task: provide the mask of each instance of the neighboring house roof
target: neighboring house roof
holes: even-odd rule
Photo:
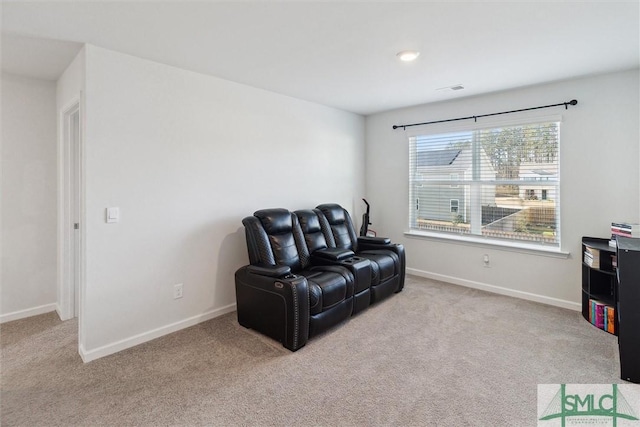
[[[436,150],[422,151],[417,154],[417,167],[443,166],[450,165],[454,162],[462,150],[460,149],[445,149],[441,150]]]
[[[556,164],[530,162],[521,162],[519,172],[519,178],[526,180],[548,180],[551,178],[556,178],[558,173]]]
[[[550,176],[555,175],[555,173],[551,171],[542,169],[535,169],[537,170],[533,170],[530,172],[541,176]]]

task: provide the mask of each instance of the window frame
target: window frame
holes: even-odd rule
[[[512,118],[499,120],[495,118],[481,122],[460,124],[456,122],[431,125],[427,128],[416,129],[404,132],[407,139],[409,159],[411,159],[411,143],[410,139],[421,136],[463,132],[470,132],[505,127],[523,126],[535,124],[555,122],[559,125],[557,159],[558,171],[555,185],[556,203],[556,243],[537,242],[533,243],[522,240],[493,238],[471,233],[449,233],[418,229],[413,227],[417,219],[415,210],[409,209],[407,228],[404,234],[409,237],[426,238],[431,240],[446,241],[470,245],[488,246],[502,248],[512,251],[566,258],[569,256],[569,252],[562,250],[561,203],[561,168],[562,162],[561,149],[563,115],[548,115],[544,116],[515,113]],[[409,200],[408,207],[415,198],[411,177],[413,167],[409,164],[408,172]],[[471,181],[463,183],[467,185],[474,183]]]

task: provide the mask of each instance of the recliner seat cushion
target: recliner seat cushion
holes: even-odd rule
[[[381,282],[395,275],[396,271],[397,257],[393,257],[393,253],[386,250],[367,250],[359,253],[358,255],[368,259],[377,267],[376,271],[378,282]]]
[[[346,281],[342,275],[333,272],[319,271],[303,271],[301,274],[307,279],[309,286],[310,308],[310,314],[315,315],[333,307],[343,301],[349,296]]]

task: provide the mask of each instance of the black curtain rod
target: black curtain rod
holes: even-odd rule
[[[560,106],[564,106],[567,110],[569,105],[575,106],[579,102],[574,99],[568,102],[549,105],[514,110],[494,113],[472,116],[449,119],[434,121],[419,123],[399,125],[393,125],[393,129],[403,128],[404,131],[408,127],[440,123],[456,121],[472,119],[477,122],[477,118],[479,118],[492,116],[519,112],[540,109]]]

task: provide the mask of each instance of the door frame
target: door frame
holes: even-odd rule
[[[83,111],[80,93],[59,110],[58,163],[58,240],[57,303],[56,310],[61,320],[68,320],[82,315],[82,305],[84,289],[85,265],[85,242],[86,238],[85,215],[85,171]],[[78,135],[77,154],[73,150],[70,130],[71,117],[78,112]],[[77,203],[79,230],[79,236],[75,236],[74,225],[74,199]],[[75,173],[78,181],[76,191],[73,181],[73,173]],[[77,164],[73,158],[74,153],[77,157]]]

